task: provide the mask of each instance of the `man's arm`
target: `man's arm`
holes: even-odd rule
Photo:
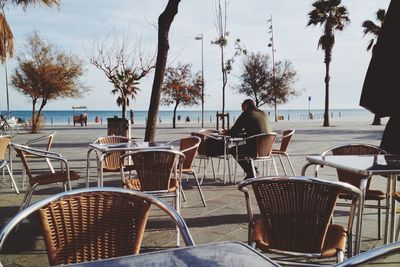
[[[228,135],[232,136],[236,136],[243,131],[245,125],[246,117],[246,113],[243,112],[238,118],[235,123],[228,132]]]

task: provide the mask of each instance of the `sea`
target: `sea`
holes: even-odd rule
[[[59,124],[73,124],[73,115],[79,115],[84,111],[62,110],[43,110],[43,117],[46,125]],[[324,111],[323,109],[311,109],[310,111],[305,109],[298,109],[294,110],[278,110],[278,114],[282,120],[291,120],[296,121],[309,119],[309,112],[312,113],[312,118],[322,120]],[[339,118],[354,119],[362,117],[374,117],[371,113],[364,109],[332,109],[330,112],[330,117],[335,119]],[[107,118],[121,117],[121,110],[92,110],[88,109],[88,123],[107,123]],[[177,122],[201,122],[202,115],[201,110],[182,110],[177,112]],[[11,117],[20,118],[26,122],[30,120],[31,116],[31,111],[27,110],[12,110],[10,116]],[[173,111],[159,111],[158,118],[158,123],[172,123]],[[133,110],[135,123],[145,123],[147,119],[148,113],[147,111],[139,110]],[[215,122],[217,110],[208,110],[204,112],[204,118],[205,122]],[[241,110],[227,110],[231,121],[233,122],[237,119],[241,112]],[[265,112],[269,114],[271,121],[274,117],[274,110],[265,110]],[[0,114],[4,114],[6,113],[3,109]],[[126,116],[129,119],[129,109]]]

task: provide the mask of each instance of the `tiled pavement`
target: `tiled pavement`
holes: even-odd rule
[[[191,178],[184,186],[187,201],[182,203],[182,214],[190,229],[196,244],[202,244],[228,240],[247,241],[247,217],[243,194],[237,190],[237,186],[232,184],[223,185],[221,171],[218,173],[217,182],[212,179],[211,169],[207,168],[206,178],[202,187],[208,206],[203,207],[197,190]],[[305,162],[305,155],[318,153],[327,148],[337,144],[361,142],[366,143],[378,144],[383,127],[379,126],[376,128],[360,121],[355,128],[354,123],[338,123],[337,127],[322,128],[316,123],[307,126],[298,123],[281,122],[275,126],[276,132],[288,128],[296,128],[296,133],[289,150],[292,155],[292,160],[298,173]],[[25,222],[16,233],[9,237],[5,251],[5,255],[1,255],[2,263],[12,266],[47,266],[47,258],[39,226],[36,216],[32,216]],[[86,127],[58,126],[49,126],[41,134],[57,131],[53,147],[53,151],[61,153],[69,162],[71,168],[77,171],[83,176],[85,175],[87,145],[98,137],[106,134],[106,129],[101,126],[90,125]],[[156,211],[150,218],[143,245],[143,250],[147,251],[163,247],[173,247],[175,243],[175,232],[171,225],[165,221],[165,216],[160,219]],[[6,176],[6,180],[0,180],[0,226],[17,213],[18,206],[24,194],[16,195],[10,187]],[[381,241],[376,241],[376,211],[367,209],[364,224],[362,250],[381,245]],[[165,127],[158,130],[159,140],[172,140],[190,134],[190,132],[198,130],[195,126],[175,129]],[[38,189],[35,193],[33,201],[62,190],[61,186],[45,186]],[[21,186],[21,164],[14,156],[13,166],[17,184]],[[16,143],[23,143],[42,134],[30,135],[22,133],[12,140]],[[118,186],[119,174],[105,176],[105,184],[111,186]],[[133,130],[133,135],[142,140],[144,129],[139,127]],[[334,172],[325,167],[322,175],[330,179],[334,179]],[[383,188],[385,183],[383,178],[377,178],[372,185]],[[337,212],[335,217],[338,222],[343,222],[345,212]],[[84,187],[84,179],[73,183],[74,188]],[[39,169],[47,167],[44,163],[36,163],[35,167]],[[243,173],[239,172],[237,181],[241,180]],[[96,175],[93,167],[90,171],[92,176]],[[167,224],[169,230],[164,229]],[[93,178],[92,185],[96,184]]]

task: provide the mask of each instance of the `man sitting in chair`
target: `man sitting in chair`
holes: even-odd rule
[[[241,106],[243,111],[232,127],[228,130],[224,129],[223,134],[235,137],[241,136],[245,137],[249,137],[258,134],[271,132],[271,128],[269,120],[267,114],[261,110],[257,108],[255,102],[251,99],[246,99]],[[255,177],[252,168],[250,160],[245,160],[246,157],[251,157],[256,156],[256,144],[252,142],[249,142],[238,146],[238,163],[243,169],[246,174],[245,179]],[[229,152],[231,154],[236,158],[236,147],[232,147]]]

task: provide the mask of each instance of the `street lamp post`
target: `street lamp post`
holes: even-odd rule
[[[309,96],[308,99],[308,118],[311,119],[312,119],[310,110],[311,96]]]
[[[275,63],[275,53],[276,51],[274,45],[273,26],[272,16],[271,14],[270,19],[266,20],[270,23],[269,30],[269,32],[271,36],[269,40],[268,47],[271,47],[272,51],[272,64],[273,78],[273,82],[274,100],[274,104],[275,118],[275,122],[279,121],[278,120],[277,108],[276,91],[276,82]]]
[[[201,67],[202,79],[202,91],[201,95],[202,113],[202,120],[201,127],[204,128],[204,61],[203,44],[203,34],[198,34],[195,38],[195,40],[201,40],[201,61],[202,69]]]

